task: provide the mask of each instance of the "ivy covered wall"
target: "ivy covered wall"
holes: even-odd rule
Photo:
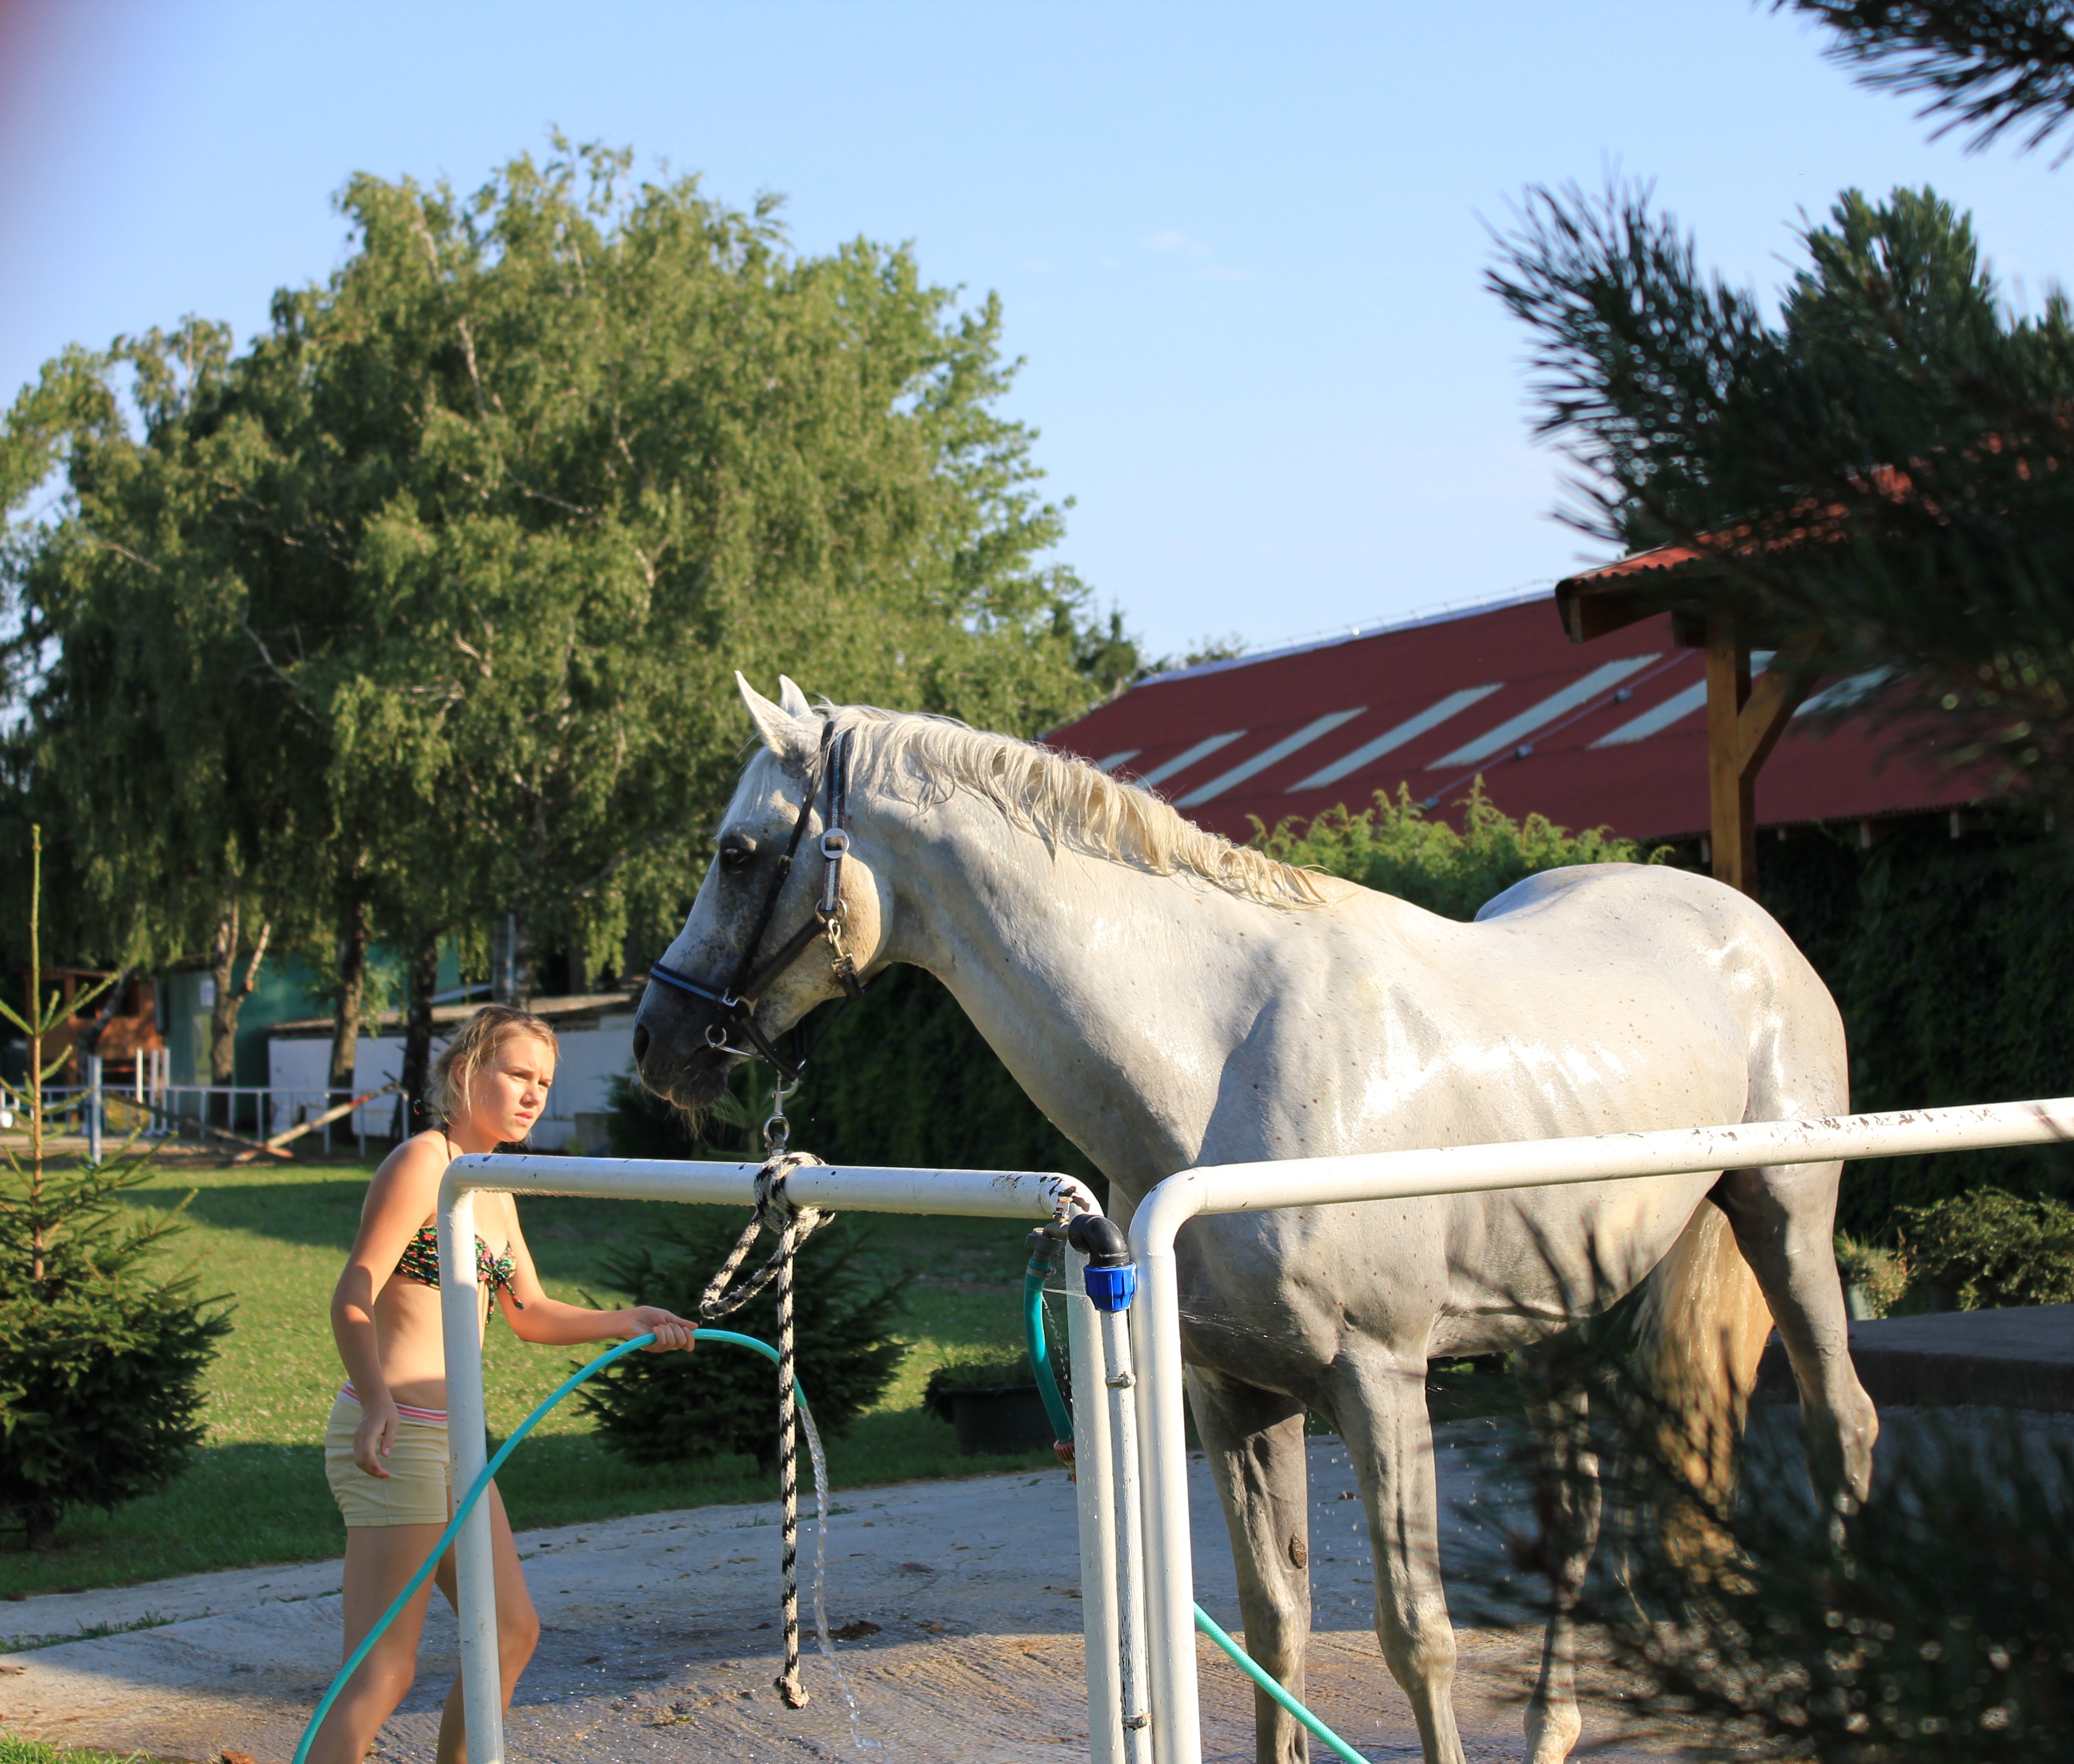
[[[1850,1042],[1853,1107],[1859,1112],[2062,1096],[2074,1091],[2074,873],[2064,838],[2040,831],[2036,819],[2002,813],[1954,841],[1943,816],[1901,823],[1871,850],[1860,849],[1855,830],[1805,832],[1760,845],[1759,895],[1809,956],[1838,1000]],[[1894,1205],[1926,1203],[1985,1185],[2074,1199],[2074,1148],[2039,1147],[1886,1160],[1857,1165],[1846,1173],[1838,1225],[1855,1234],[1890,1237]]]

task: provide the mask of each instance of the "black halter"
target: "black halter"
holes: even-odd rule
[[[721,1022],[708,1026],[705,1039],[710,1047],[743,1058],[764,1058],[786,1078],[795,1080],[837,1017],[862,995],[866,985],[857,978],[853,959],[840,948],[840,927],[845,909],[841,895],[841,865],[851,842],[842,824],[846,814],[851,733],[835,733],[832,720],[824,721],[815,775],[805,788],[786,849],[732,978],[723,989],[714,989],[659,961],[651,966],[651,976],[677,989],[706,1000],[725,1013]],[[817,935],[828,939],[832,973],[846,996],[811,1043],[788,1060],[754,1020],[755,1000],[766,985],[793,965]],[[822,892],[815,915],[759,966],[754,960],[771,925],[823,783],[828,791],[828,809],[819,846],[825,865]],[[737,1035],[750,1043],[748,1048],[729,1046],[729,1035]]]

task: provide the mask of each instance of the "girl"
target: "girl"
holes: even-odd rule
[[[333,1330],[349,1379],[335,1401],[326,1432],[326,1473],[347,1526],[343,1597],[346,1653],[350,1653],[422,1562],[452,1514],[435,1207],[439,1182],[452,1158],[523,1140],[543,1109],[559,1049],[547,1023],[515,1008],[492,1005],[469,1020],[436,1060],[427,1105],[444,1125],[409,1138],[384,1161],[370,1182],[359,1233],[332,1300]],[[654,1352],[692,1347],[694,1324],[651,1306],[602,1312],[552,1300],[543,1292],[509,1195],[477,1194],[475,1253],[486,1322],[490,1294],[520,1339],[553,1347],[656,1333]],[[358,1764],[412,1683],[430,1582],[384,1634],[332,1709],[311,1753],[311,1764]],[[506,1704],[538,1639],[539,1627],[499,1495],[494,1485],[485,1495],[493,1526],[502,1692]],[[457,1679],[446,1704],[437,1741],[439,1764],[463,1764],[465,1737]],[[451,1551],[433,1577],[451,1603],[455,1597]]]

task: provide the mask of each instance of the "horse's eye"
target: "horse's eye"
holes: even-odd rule
[[[719,849],[719,860],[724,870],[732,872],[739,871],[746,866],[754,857],[756,848],[754,841],[745,835],[733,835],[723,841]]]

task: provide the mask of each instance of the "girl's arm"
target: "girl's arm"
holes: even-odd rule
[[[448,1160],[437,1136],[426,1135],[409,1141],[386,1159],[370,1182],[360,1229],[334,1292],[331,1310],[334,1340],[363,1413],[355,1441],[355,1461],[364,1472],[386,1479],[389,1473],[381,1463],[393,1446],[399,1416],[382,1370],[374,1312],[376,1300],[436,1197],[438,1181]]]
[[[553,1299],[545,1294],[519,1225],[516,1205],[512,1196],[484,1194],[477,1196],[478,1212],[486,1215],[493,1199],[502,1205],[514,1266],[510,1292],[500,1288],[498,1295],[506,1321],[519,1339],[541,1345],[572,1345],[599,1341],[626,1340],[653,1331],[658,1339],[646,1352],[692,1349],[696,1325],[663,1308],[643,1306],[601,1311]],[[485,1217],[478,1225],[479,1233],[494,1246],[498,1241]],[[523,1309],[511,1303],[514,1293]]]

